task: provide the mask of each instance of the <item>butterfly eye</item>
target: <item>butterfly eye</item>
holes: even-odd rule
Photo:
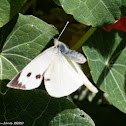
[[[65,51],[65,49],[64,45],[59,45],[59,48],[62,53],[66,52]]]
[[[58,48],[59,48],[60,45],[55,46]]]

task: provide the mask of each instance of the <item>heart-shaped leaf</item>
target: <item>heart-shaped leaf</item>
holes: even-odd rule
[[[112,104],[122,111],[126,113],[126,69],[126,33],[120,31],[114,30],[110,31],[112,32],[107,32],[101,29],[95,32],[84,45],[83,48],[84,51],[87,56],[89,65],[94,82],[96,83],[99,88],[108,94]]]
[[[30,91],[25,91],[10,89],[5,96],[0,95],[0,107],[2,111],[0,111],[0,122],[3,123],[6,121],[6,122],[10,122],[14,124],[19,123],[28,126],[63,126],[67,125],[72,126],[94,126],[94,123],[90,117],[85,113],[75,106],[75,105],[65,98],[57,99],[51,97],[45,93],[46,92],[39,89],[38,89]]]
[[[92,25],[94,27],[98,27],[100,26],[113,24],[116,20],[120,19],[122,15],[121,12],[122,11],[121,8],[125,8],[126,6],[126,2],[123,0],[122,1],[118,0],[100,0],[59,0],[62,6],[66,13],[73,15],[75,19],[81,23],[88,25]],[[57,0],[53,0],[55,1]]]

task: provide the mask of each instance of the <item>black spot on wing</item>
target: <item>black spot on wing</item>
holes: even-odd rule
[[[31,76],[31,72],[30,71],[27,75],[27,77],[30,77]]]
[[[39,73],[37,76],[36,74],[36,79],[40,79],[41,77],[41,75]]]
[[[44,81],[50,81],[52,79],[47,78],[44,78]]]
[[[23,86],[22,83],[19,83],[18,80],[21,74],[21,73],[22,72],[18,73],[16,77],[10,82],[8,86],[14,88],[26,88],[24,84]]]

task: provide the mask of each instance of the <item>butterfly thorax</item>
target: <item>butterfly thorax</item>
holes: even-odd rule
[[[57,45],[57,47],[63,55],[69,59],[70,59],[78,63],[84,63],[86,60],[84,56],[82,54],[70,49],[64,44],[61,44],[61,43]]]

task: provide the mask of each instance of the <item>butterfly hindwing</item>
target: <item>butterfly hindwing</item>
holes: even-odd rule
[[[56,97],[61,97],[66,96],[72,93],[78,89],[83,83],[83,80],[82,79],[76,70],[76,68],[70,64],[66,58],[60,53],[56,55],[55,55],[53,60],[47,71],[46,71],[44,75],[44,79],[45,87],[47,91],[51,96]]]
[[[96,87],[90,82],[81,69],[79,65],[72,61],[72,62],[76,68],[79,74],[82,78],[83,80],[83,84],[91,91],[97,93],[98,91]]]
[[[29,90],[36,88],[40,85],[43,78],[43,75],[46,70],[49,66],[52,60],[53,56],[57,50],[52,47],[48,49],[42,53],[30,62],[21,72],[8,83],[7,87],[18,89]]]

